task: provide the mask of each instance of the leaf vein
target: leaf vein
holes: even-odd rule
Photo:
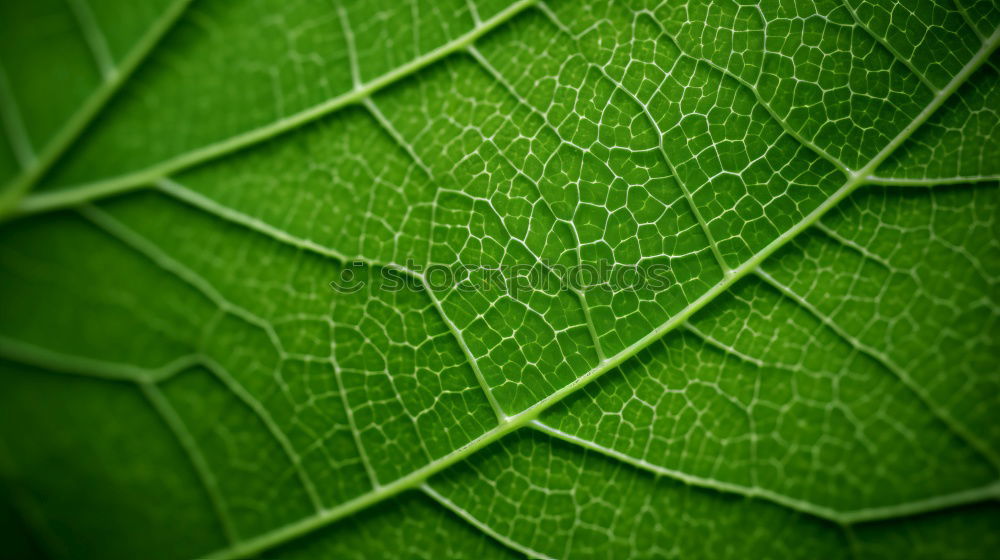
[[[42,212],[80,204],[95,199],[142,188],[177,171],[221,157],[276,136],[343,108],[360,103],[371,95],[460,50],[506,22],[529,7],[536,4],[537,0],[519,0],[486,21],[479,27],[399,67],[368,82],[363,86],[278,121],[179,155],[137,171],[123,175],[65,188],[56,191],[36,194],[21,200],[13,212],[19,215]],[[8,207],[0,200],[0,216]]]
[[[154,49],[159,42],[180,18],[192,0],[175,0],[126,56],[111,79],[105,81],[95,90],[41,151],[31,164],[0,193],[0,220],[17,212],[18,203],[26,201],[26,195],[35,184],[73,143],[90,123],[101,111]]]
[[[868,522],[927,513],[964,505],[1000,499],[1000,481],[952,493],[902,503],[851,510],[838,510],[796,498],[758,486],[746,486],[693,475],[680,471],[663,467],[559,430],[536,419],[530,426],[551,437],[600,454],[638,469],[695,486],[730,494],[740,495],[750,499],[761,499],[795,511],[845,526]]]
[[[885,354],[867,345],[849,333],[835,321],[817,308],[803,297],[759,267],[754,271],[756,275],[786,298],[807,311],[840,338],[857,351],[873,360],[896,377],[918,398],[925,408],[952,431],[956,435],[990,462],[1000,472],[1000,459],[990,447],[938,405],[930,396],[913,378],[910,374]]]
[[[430,485],[426,483],[420,486],[421,491],[431,498],[441,506],[453,513],[473,527],[477,529],[495,541],[512,550],[531,558],[548,559],[550,557],[521,544],[495,530],[438,492]]]

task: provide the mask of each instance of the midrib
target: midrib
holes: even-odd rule
[[[738,267],[679,313],[615,355],[602,361],[593,369],[520,413],[505,418],[495,427],[464,446],[396,480],[330,509],[210,554],[206,558],[221,559],[232,559],[255,555],[374,505],[408,490],[418,488],[430,477],[463,460],[514,431],[527,426],[544,411],[621,364],[684,322],[742,278],[753,271],[767,258],[816,222],[821,217],[860,186],[866,183],[867,178],[897,149],[985,62],[1000,43],[1000,27],[983,44],[980,49],[946,86],[937,92],[931,102],[867,164],[850,175],[842,187],[804,218]],[[531,0],[521,3],[526,6],[535,3]]]

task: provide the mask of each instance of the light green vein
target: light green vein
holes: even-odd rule
[[[261,330],[268,336],[278,354],[284,355],[285,351],[272,325],[247,309],[233,303],[224,297],[221,292],[206,279],[182,264],[145,237],[131,229],[108,213],[95,206],[87,205],[78,210],[82,216],[113,237],[196,290],[223,312],[228,313]]]
[[[80,204],[87,201],[145,187],[159,179],[175,173],[179,170],[231,153],[296,128],[345,107],[363,102],[366,98],[437,61],[465,48],[481,37],[535,4],[538,0],[519,0],[484,22],[477,28],[385,74],[330,100],[270,124],[180,155],[142,170],[116,177],[44,193],[38,193],[23,199],[13,210],[13,214],[31,214]],[[5,214],[11,203],[0,200],[0,215]]]
[[[207,494],[225,535],[229,542],[238,542],[239,537],[228,508],[219,488],[217,480],[195,439],[180,416],[158,386],[152,383],[138,383],[141,391],[162,419],[186,453]]]
[[[191,355],[183,356],[159,367],[149,368],[135,365],[98,360],[76,355],[70,355],[58,352],[32,344],[0,336],[0,358],[12,361],[53,372],[116,381],[126,381],[139,383],[163,381],[193,366],[200,364],[202,359],[199,355]]]
[[[659,152],[664,163],[670,171],[673,179],[681,190],[689,208],[706,238],[709,247],[723,274],[727,275],[731,273],[731,268],[726,262],[708,224],[694,200],[692,192],[681,179],[667,152],[664,142],[665,135],[650,112],[648,107],[631,91],[607,73],[606,68],[589,61],[588,66],[594,69],[615,88],[636,104],[656,135]],[[570,29],[559,20],[555,13],[550,10],[547,5],[541,3],[540,8],[553,25],[569,37],[573,37]]]
[[[762,499],[790,509],[842,525],[847,525],[931,512],[960,505],[1000,499],[1000,481],[978,487],[947,494],[896,504],[852,510],[838,510],[819,505],[760,487],[752,487],[691,475],[681,471],[666,468],[598,444],[562,431],[535,420],[530,426],[541,432],[555,438],[625,463],[639,469],[696,486],[755,499]]]
[[[377,261],[360,255],[347,255],[335,249],[318,243],[312,240],[298,237],[286,231],[273,226],[259,219],[233,209],[184,186],[168,178],[157,180],[155,185],[157,189],[186,204],[221,219],[241,226],[271,238],[281,243],[331,259],[346,265],[351,262],[358,262],[373,267],[389,268],[408,275],[417,280],[422,280],[420,274],[398,263]]]
[[[70,118],[55,136],[38,154],[36,159],[9,185],[0,194],[0,218],[14,212],[25,195],[71,145],[127,80],[185,11],[191,0],[175,0],[122,61],[114,75],[102,83]]]
[[[104,81],[112,81],[118,73],[118,69],[116,68],[106,39],[89,5],[87,0],[67,0],[70,7]]]
[[[1000,459],[990,446],[953,417],[947,410],[941,408],[927,392],[912,377],[908,372],[899,366],[887,355],[867,345],[846,331],[830,317],[823,313],[806,299],[762,269],[758,268],[754,271],[758,277],[785,297],[804,309],[857,351],[872,359],[902,382],[934,416],[949,428],[952,432],[986,459],[1000,472]]]
[[[37,157],[25,127],[21,112],[10,86],[7,76],[2,64],[0,64],[0,116],[6,136],[13,152],[20,166],[24,169],[30,168],[35,162]]]
[[[437,491],[428,484],[421,485],[421,490],[443,507],[452,512],[477,529],[498,542],[511,549],[530,558],[548,559],[550,557],[523,545],[498,532],[487,525]]]
[[[499,421],[503,421],[507,415],[493,393],[459,328],[444,311],[441,302],[423,274],[419,278],[423,287],[432,303],[465,356],[486,398]],[[432,183],[437,184],[435,177],[431,174],[431,170],[413,149],[411,144],[407,142],[396,128],[384,115],[372,99],[366,99],[364,104],[379,124],[424,172]],[[429,245],[432,241],[433,234],[428,233]],[[431,220],[429,226],[432,230],[435,222]],[[430,258],[430,250],[427,257]]]
[[[894,266],[887,260],[879,255],[875,254],[866,247],[846,237],[827,225],[822,221],[818,221],[814,224],[814,228],[832,240],[852,250],[867,259],[880,265],[891,272],[897,272],[900,270]]]
[[[263,319],[253,314],[248,310],[230,302],[206,280],[174,259],[150,241],[103,211],[89,205],[80,209],[81,214],[103,230],[155,264],[199,291],[223,312],[229,313],[264,331],[280,356],[287,355],[272,326]],[[322,503],[314,483],[302,466],[301,458],[285,433],[276,423],[268,410],[226,369],[207,355],[200,363],[208,369],[238,398],[256,414],[282,448],[290,461],[314,507],[318,511],[322,510]]]
[[[843,172],[850,173],[850,168],[840,160],[822,148],[812,140],[808,139],[787,122],[786,118],[782,118],[761,95],[758,83],[752,84],[734,72],[716,63],[708,58],[691,54],[684,47],[683,42],[679,40],[675,34],[669,32],[662,22],[651,13],[645,12],[665,37],[685,56],[697,62],[705,65],[726,77],[732,79],[751,93],[760,105],[785,132],[801,144],[805,146]]]
[[[342,372],[338,364],[331,359],[331,364],[344,411],[348,421],[348,425],[353,439],[358,452],[360,461],[368,477],[372,488],[379,488],[380,484],[372,463],[368,457],[360,431],[358,430],[354,415],[354,411],[350,404],[347,394],[346,388],[343,382],[343,377]]]
[[[983,33],[970,16],[964,4],[963,0],[954,0],[954,4],[957,10],[961,15],[966,24],[972,29],[975,34],[981,41],[985,41],[987,39]]]
[[[529,103],[499,71],[474,45],[470,45],[467,51],[470,55],[518,104],[537,116],[562,144],[573,148],[582,153],[587,153],[584,149],[563,138],[556,126],[551,123],[548,115]],[[580,236],[575,223],[571,220],[560,218],[555,211],[553,206],[545,195],[538,182],[516,166],[498,147],[497,152],[514,171],[534,186],[540,200],[556,221],[564,223],[572,234],[576,247],[575,251],[578,266],[583,267]],[[595,324],[592,317],[590,306],[587,301],[586,294],[571,281],[565,283],[575,295],[582,309],[588,330],[600,360],[607,358],[605,353]],[[551,268],[547,266],[547,270],[554,272]],[[483,137],[484,142],[489,140]],[[604,164],[606,169],[611,170]]]
[[[844,0],[842,3],[851,16],[855,24],[864,31],[891,54],[896,60],[905,66],[933,93],[938,93],[939,89],[930,79],[916,68],[911,60],[906,57],[887,40],[875,32],[869,25],[862,21],[854,9],[850,4],[850,0]]]
[[[865,179],[865,183],[873,185],[888,186],[913,187],[930,187],[961,184],[970,184],[992,182],[1000,181],[1000,174],[994,175],[964,176],[936,178],[904,178],[882,177],[871,175]]]

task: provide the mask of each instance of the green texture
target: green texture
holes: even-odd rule
[[[988,558],[1000,548],[1000,44],[1000,8],[994,0],[628,1],[592,0],[243,0],[0,0],[0,434],[0,557],[23,558],[729,558]],[[428,267],[457,264],[479,271],[528,266],[550,283],[516,291],[473,289],[475,274],[436,284]],[[666,283],[631,287],[559,286],[568,267],[663,267]],[[349,269],[362,288],[353,292],[330,288]],[[406,278],[414,289],[391,290],[393,278]]]

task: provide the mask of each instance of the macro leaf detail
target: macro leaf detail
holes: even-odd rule
[[[0,5],[0,363],[0,516],[14,556],[127,558],[506,557],[986,557],[997,548],[1000,492],[1000,290],[1000,57],[1000,9],[990,0],[691,2],[516,0],[369,2],[41,0]]]

